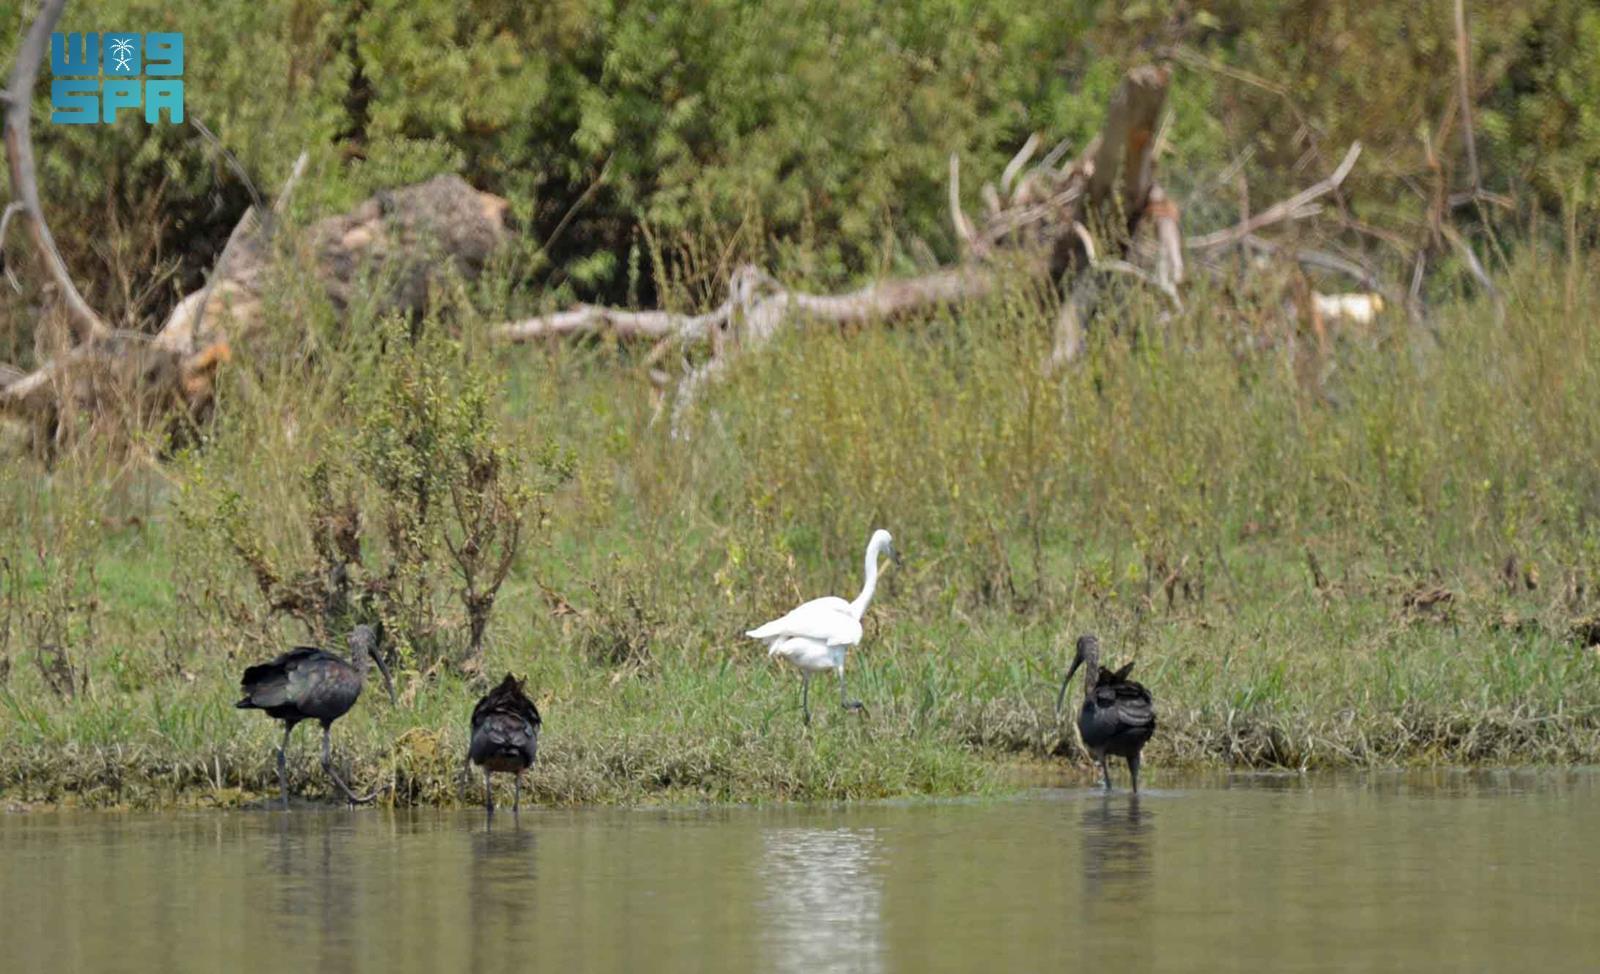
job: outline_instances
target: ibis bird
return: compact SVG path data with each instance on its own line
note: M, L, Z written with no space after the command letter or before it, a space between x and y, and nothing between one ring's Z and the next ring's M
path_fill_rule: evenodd
M862 590L852 602L836 596L819 598L805 603L780 618L747 632L746 636L766 642L769 655L781 658L798 668L802 677L802 707L805 723L810 724L809 683L814 674L831 670L838 674L841 708L853 711L866 711L861 701L848 699L845 680L845 660L848 649L860 642L863 633L861 620L874 594L879 573L878 559L882 554L898 562L890 532L878 528L871 536L865 553L865 578Z
M1151 694L1144 686L1127 678L1133 667L1132 661L1116 671L1100 668L1098 639L1093 635L1083 635L1077 640L1075 657L1061 685L1056 704L1057 715L1061 712L1068 683L1081 664L1084 668L1084 701L1076 722L1084 744L1099 764L1106 791L1111 789L1107 755L1124 756L1129 766L1133 793L1137 793L1141 751L1155 731L1156 718Z
M471 736L468 756L471 762L483 768L485 784L485 802L488 813L492 816L494 808L491 774L495 771L515 774L514 815L519 811L522 773L536 761L541 717L534 703L526 696L522 682L508 672L502 682L478 701L471 716Z
M240 687L245 696L235 704L238 709L261 709L284 724L283 740L277 752L277 767L282 799L287 808L286 750L292 730L301 721L311 719L321 722L323 733L321 762L324 770L352 804L371 800L358 798L334 771L331 758L330 728L333 722L349 711L359 697L371 661L376 663L382 675L392 704L395 699L392 679L379 653L377 634L371 626L359 625L348 638L350 653L349 660L319 648L298 646L266 663L250 666L244 672Z

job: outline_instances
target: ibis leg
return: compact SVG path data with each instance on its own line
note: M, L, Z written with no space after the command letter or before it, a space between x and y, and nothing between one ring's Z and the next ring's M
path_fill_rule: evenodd
M522 772L518 771L515 778L513 811L514 817L519 814L520 802L520 791L522 783Z
M487 813L492 817L494 806L492 786L491 772L486 768L484 772L485 790L485 802Z
M294 725L290 723L285 726L283 739L277 754L277 770L281 797L285 809L289 808L289 803L286 772L286 751L291 733Z
M1109 771L1106 757L1102 754L1099 758L1099 765L1102 773L1103 785L1105 791L1110 792L1112 787L1109 775Z
M1132 793L1137 794L1139 789L1138 787L1140 760L1140 756L1136 753L1127 758L1131 777Z
M336 771L331 761L331 741L330 737L331 725L325 725L323 729L322 764L324 770L342 793L351 805L362 804L371 801L373 796L359 797L352 792Z

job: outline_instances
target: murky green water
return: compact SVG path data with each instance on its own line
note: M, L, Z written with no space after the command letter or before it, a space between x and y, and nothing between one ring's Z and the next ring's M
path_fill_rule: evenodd
M1591 971L1600 969L1600 772L1395 773L1330 780L1260 777L1217 778L1143 795L1051 790L1013 801L877 805L857 808L688 811L534 811L485 831L481 814L312 811L157 815L0 815L0 970L25 971L448 971L956 970L1329 971Z

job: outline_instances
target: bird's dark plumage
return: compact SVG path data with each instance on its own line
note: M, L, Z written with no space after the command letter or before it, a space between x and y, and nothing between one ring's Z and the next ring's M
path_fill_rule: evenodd
M1109 770L1106 764L1106 756L1122 756L1128 761L1134 792L1138 791L1138 772L1142 748L1154 735L1156 719L1152 696L1144 686L1127 678L1134 665L1131 661L1116 671L1100 668L1098 640L1090 634L1078 639L1076 656L1058 695L1058 712L1063 701L1067 684L1080 665L1085 665L1085 694L1077 725L1084 744L1100 764L1106 788L1110 788Z
M293 724L309 718L329 722L345 714L360 696L362 679L348 660L316 647L297 647L266 663L250 666L245 670L240 687L245 696L235 704L240 709L263 709L272 717Z
M280 789L286 807L288 800L284 753L293 728L302 720L317 720L323 727L322 762L324 769L352 803L358 800L334 771L331 760L330 728L333 722L347 713L359 698L369 658L377 663L392 701L394 692L388 671L378 652L376 633L370 626L358 626L350 637L351 657L347 659L315 647L296 647L266 663L248 666L240 683L244 697L235 704L238 709L261 709L284 724L284 737L277 754Z
M499 685L478 701L471 718L471 737L468 756L471 762L483 768L485 773L486 805L491 812L493 808L490 775L493 771L517 775L514 812L520 804L521 775L537 758L538 736L542 721L536 706L526 695L522 683L509 672Z

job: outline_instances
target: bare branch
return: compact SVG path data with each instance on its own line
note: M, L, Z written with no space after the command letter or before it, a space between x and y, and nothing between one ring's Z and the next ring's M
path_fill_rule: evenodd
M1281 201L1232 227L1196 237L1190 237L1184 242L1190 250L1209 249L1233 245L1264 227L1289 219L1311 215L1314 211L1307 210L1314 201L1338 188L1352 169L1361 152L1362 144L1358 141L1351 144L1339 166L1329 176L1288 199Z
M1039 133L1033 132L1021 148L1014 156L1003 170L1000 181L1000 190L1003 195L1010 196L1016 179L1039 146L1042 140Z
M309 155L304 149L299 155L291 168L291 171L272 206L273 213L280 216L286 211L288 202L308 163Z
M1501 295L1484 267L1468 243L1450 223L1444 221L1440 227L1442 234L1462 259L1471 274L1482 288L1498 306L1501 301Z
M984 205L985 220L991 220L998 218L1003 210L1003 206L1000 193L993 183L985 183L980 190L980 197Z
M958 153L951 152L949 167L949 205L953 227L959 240L970 247L975 238L975 231L970 221L962 210L960 198L960 162Z
M1070 150L1071 139L1062 139L1041 161L1036 169L1051 171L1055 168Z
M1158 242L1157 261L1157 280L1162 288L1176 295L1176 285L1183 281L1184 269L1178 207L1168 196L1160 185L1152 186L1147 205L1147 217L1154 223Z
M13 201L7 205L3 213L0 217L0 268L3 268L6 277L14 290L19 293L23 290L21 284L15 276L9 263L5 261L3 249L9 225L14 215L24 212L24 206L19 202Z
M1266 253L1284 253L1299 263L1345 275L1370 290L1383 291L1381 283L1372 271L1354 262L1330 253L1308 248L1286 249L1278 244L1251 234L1242 241L1244 245Z
M620 338L648 338L691 337L707 333L709 329L727 320L731 311L730 304L725 304L706 314L690 315L664 311L630 311L590 305L580 305L565 311L501 325L493 331L496 337L511 342L526 342L548 337L561 337L608 332Z
M1141 268L1125 260L1112 258L1095 262L1093 268L1097 271L1107 271L1129 276L1158 291L1170 300L1177 310L1182 310L1182 301L1175 288L1168 283L1162 282Z
M1086 258L1091 264L1097 260L1095 243L1093 237L1085 226L1081 222L1073 221L1071 229L1080 241Z
M237 158L222 142L197 114L190 112L187 120L223 158L228 167L242 183L251 198L253 207L264 210L265 204L254 182Z
M1467 158L1469 177L1473 192L1481 192L1481 183L1473 123L1470 71L1470 38L1468 34L1464 0L1454 0L1454 24L1455 28L1459 94L1458 98L1463 128L1463 138Z
M12 190L21 204L36 246L69 311L76 339L81 343L104 335L110 330L102 318L90 307L76 287L45 220L38 190L30 130L32 91L53 30L63 11L67 0L44 0L38 16L21 44L5 93L4 138Z

